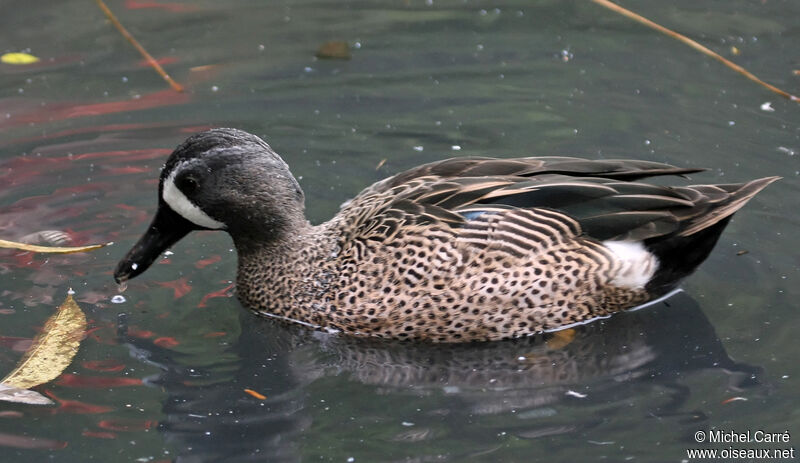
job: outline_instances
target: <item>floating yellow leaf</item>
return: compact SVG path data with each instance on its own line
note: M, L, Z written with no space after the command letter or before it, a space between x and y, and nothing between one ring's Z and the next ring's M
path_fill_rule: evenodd
M57 247L33 245L29 244L14 242L0 239L0 248L19 249L17 250L45 253L52 253L65 254L89 251L101 248L112 243L85 246L71 247Z
M27 389L50 381L58 377L71 362L77 352L87 324L86 317L69 293L63 304L58 308L57 312L46 321L43 331L34 338L32 345L23 357L15 369L0 382L4 386L22 389Z
M7 53L0 56L0 61L7 64L18 65L23 65L35 63L41 60L37 57L26 53Z

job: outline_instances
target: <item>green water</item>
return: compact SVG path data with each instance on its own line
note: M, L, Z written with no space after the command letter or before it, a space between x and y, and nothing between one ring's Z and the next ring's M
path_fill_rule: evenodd
M65 375L36 389L59 400L53 407L0 403L0 458L4 461L532 461L683 461L688 448L726 449L731 444L694 442L697 430L791 432L790 443L734 445L738 448L791 448L800 440L798 309L800 256L796 244L800 133L800 107L771 93L683 45L584 1L401 1L151 2L128 0L108 4L187 92L173 93L104 18L94 2L7 2L0 6L3 52L27 51L42 59L29 67L0 64L0 239L15 239L40 230L64 230L75 244L115 241L113 246L88 254L45 257L0 250L0 376L13 369L27 344L72 287L92 329ZM778 174L785 178L758 195L731 223L710 258L670 301L583 327L567 334L485 345L433 346L355 341L253 318L226 289L235 275L235 257L229 237L218 233L194 233L120 295L111 277L112 268L146 226L155 207L158 171L172 148L192 132L213 126L234 126L261 135L286 159L306 192L308 218L321 223L337 211L340 204L374 181L418 164L457 155L629 157L711 169L693 182L735 182ZM689 1L624 3L642 14L697 39L779 87L800 94L798 52L800 3L789 1ZM315 49L329 40L347 40L353 52L350 60L316 60Z

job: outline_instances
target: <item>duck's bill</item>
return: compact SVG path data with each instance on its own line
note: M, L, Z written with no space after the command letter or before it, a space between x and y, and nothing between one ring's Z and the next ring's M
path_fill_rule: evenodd
M161 254L191 231L197 228L188 221L173 211L169 207L162 205L158 210L151 224L145 233L118 264L114 272L114 277L117 283L121 283L133 278L144 272Z

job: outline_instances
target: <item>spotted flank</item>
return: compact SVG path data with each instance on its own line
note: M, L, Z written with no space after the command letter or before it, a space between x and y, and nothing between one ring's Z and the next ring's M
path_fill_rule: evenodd
M121 282L144 272L154 258L192 229L223 229L231 235L238 253L237 294L243 304L258 314L314 328L360 336L450 342L497 340L562 329L645 304L669 293L707 257L732 215L777 177L737 184L661 186L646 182L647 177L692 174L702 171L648 161L626 160L591 160L564 157L492 158L454 158L420 166L371 185L345 204L332 220L313 227L304 217L304 194L282 159L260 138L235 129L215 129L192 136L175 150L162 173L160 206L150 228L119 265L114 276Z

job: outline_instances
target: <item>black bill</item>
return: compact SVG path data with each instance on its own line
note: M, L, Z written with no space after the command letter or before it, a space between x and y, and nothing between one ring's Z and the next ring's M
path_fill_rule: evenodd
M145 233L118 264L114 272L114 278L118 284L133 278L142 273L157 259L159 255L191 231L199 228L179 215L165 204L161 204L151 224Z

